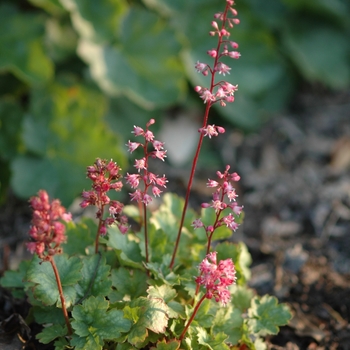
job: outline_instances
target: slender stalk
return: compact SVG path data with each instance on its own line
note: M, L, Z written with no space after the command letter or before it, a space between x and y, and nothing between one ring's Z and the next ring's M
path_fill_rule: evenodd
M69 319L67 310L65 304L65 300L64 298L62 286L58 270L54 260L53 257L50 257L48 261L50 262L53 269L56 280L60 298L62 306L62 310L63 314L67 327L68 331L68 335L71 335L73 332Z
M185 199L185 203L183 209L180 223L176 241L171 261L169 267L171 269L174 267L175 259L179 244L183 225L187 209L192 185L195 171L201 148L203 140L203 133L201 133L198 143L195 155L193 161L190 175L187 187ZM214 59L213 68L208 67L210 71L211 76L210 89L209 88L211 94L217 84L215 84L215 75L216 73L215 68L221 56L217 55ZM203 118L203 129L207 126L209 114L209 111L213 103L209 100L206 105L205 112ZM222 28L225 28L227 15L230 6L231 5L227 4L224 13L224 17L222 23ZM220 53L220 48L223 42L223 37L219 35L216 52Z
M146 263L150 262L149 261L148 244L148 233L147 216L147 208L145 203L143 204L144 224L145 242L145 247Z
M102 221L104 210L104 206L102 206L101 211L101 215L99 219L99 223L96 236L95 241L95 252L97 255L98 251L99 243L100 231L103 221Z
M192 315L184 329L179 338L180 341L182 341L187 331L195 316L199 308L206 297L205 294L204 294L200 300L198 302L193 311Z

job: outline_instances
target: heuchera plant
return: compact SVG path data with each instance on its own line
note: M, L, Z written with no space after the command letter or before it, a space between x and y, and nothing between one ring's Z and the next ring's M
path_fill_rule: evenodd
M223 172L216 171L217 178L208 180L207 187L214 189L211 201L202 204L200 214L188 208L189 197L199 154L204 137L210 138L226 132L223 127L208 124L209 112L214 102L223 106L234 101L237 86L220 79L230 73L230 67L221 61L224 57L239 59L238 44L230 40L230 29L239 23L233 0L226 0L225 11L215 14L210 35L217 38L216 48L208 50L208 55L213 59L211 64L196 62L197 71L210 79L209 87L194 87L205 104L203 122L184 200L173 194L164 194L163 203L157 210L150 212L148 206L152 199L162 194L168 181L165 176L151 172L149 166L153 159L164 161L166 154L163 142L156 140L150 128L156 122L152 118L143 130L139 125L133 128L134 139L126 144L130 153L142 151L141 157L134 162L135 173L127 173L122 177L120 167L111 160L96 159L95 163L87 168L87 176L92 182L91 189L82 193L81 207L96 206L96 222L85 218L75 224L58 200L51 200L44 189L30 199L33 215L28 248L34 255L32 261L23 261L17 272L8 271L1 281L3 286L11 288L15 297L23 297L24 292L32 306L31 317L44 327L37 337L44 345L54 341L54 349L121 349L265 349L263 336L277 333L281 325L287 324L291 316L288 306L278 303L275 297L268 296L258 297L248 286L250 257L244 244L233 244L227 240L238 227L242 217L242 206L237 204L234 183L240 180L240 176L227 165ZM110 198L110 193L120 191L125 183L130 189L130 200L138 205L125 205ZM128 217L136 222L132 231Z

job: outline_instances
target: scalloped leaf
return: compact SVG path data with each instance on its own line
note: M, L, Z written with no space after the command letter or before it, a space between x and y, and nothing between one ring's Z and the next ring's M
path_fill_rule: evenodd
M287 325L290 319L291 319L292 315L289 308L286 304L278 304L278 299L273 296L266 295L261 298L257 296L252 299L251 307L248 311L249 318L248 322L250 330L255 333L262 336L269 334L277 334L279 330L279 326Z
M18 270L14 271L9 270L4 272L4 276L0 278L0 285L5 288L10 288L12 295L16 298L23 298L25 295L25 289L27 289L34 284L32 283L24 282L28 269L32 262L24 260L19 264Z
M41 343L46 344L47 344L59 337L64 337L67 333L67 327L59 324L55 324L44 328L41 332L36 335L36 337Z
M242 333L241 331L241 327L243 323L242 313L239 309L231 307L232 305L227 306L229 307L219 309L216 314L213 323L212 332L215 334L219 333L223 333L227 335L227 342L234 345L238 343L241 338Z
M229 347L224 343L225 341L228 337L225 333L219 333L214 336L207 333L206 330L200 327L196 327L198 340L198 343L205 346L207 348L213 350L229 350Z
M151 347L151 350L156 350L154 349L161 350L178 350L180 347L180 341L176 340L172 340L167 342L166 340L162 340L156 344L156 347Z
M77 297L84 299L90 296L105 296L109 294L111 290L112 282L109 277L110 273L110 266L106 264L106 258L98 254L96 254L91 256L87 256L82 259L83 266L81 270L81 275L77 285L76 284Z
M92 296L83 301L82 305L77 305L73 307L72 314L73 320L71 324L76 333L71 342L71 345L76 346L75 350L82 349L101 349L104 343L104 340L114 340L121 336L121 334L129 331L131 326L131 321L125 318L124 317L123 311L114 309L108 311L109 303L101 296L96 297Z
M122 235L118 228L113 226L108 229L108 234L106 244L111 248L115 249L119 261L122 266L127 266L132 267L138 269L144 270L143 264L144 259L141 254L141 251L138 244L133 240L129 239L128 234Z
M97 228L96 222L90 218L82 218L78 223L70 222L66 224L67 232L66 230L67 242L62 245L63 251L68 255L76 255L74 254L82 255L86 255L86 250L88 246L94 245Z
M130 299L135 299L141 296L145 296L147 287L147 275L144 271L138 270L129 270L122 267L117 269L113 269L111 277L112 279L112 284L117 290L116 294L114 294L114 298L121 300L127 295Z
M135 316L134 320L136 319L136 323L132 327L128 335L128 341L134 345L144 342L148 334L148 329L158 334L160 333L164 333L168 324L168 308L162 299L156 298L149 298L141 297L130 302L130 308L135 310L137 316L137 320Z
M57 282L51 264L48 262L41 262L40 258L35 257L28 268L26 277L27 281L35 283L33 290L33 296L45 305L52 305L56 304L60 307L61 303L57 286ZM76 291L74 286L81 277L82 262L76 257L71 257L69 258L65 255L54 256L55 263L59 272L66 304L67 308L76 300Z

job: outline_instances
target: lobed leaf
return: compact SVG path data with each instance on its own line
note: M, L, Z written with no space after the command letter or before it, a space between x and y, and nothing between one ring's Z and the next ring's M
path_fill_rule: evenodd
M44 328L41 332L36 335L36 337L40 342L44 344L48 344L52 341L59 337L64 337L67 333L67 327L59 324L54 324Z
M279 326L286 325L292 316L289 307L285 304L278 304L277 298L273 296L266 295L261 298L257 296L253 298L252 302L251 307L248 311L249 318L248 322L250 330L255 333L263 336L269 334L277 334L279 330Z
M87 256L82 259L83 266L81 270L81 275L79 280L76 286L77 296L79 298L84 299L89 296L104 296L108 295L111 290L112 282L109 277L110 277L110 266L106 264L106 259L99 254L95 254L91 256Z
M113 269L111 277L112 281L112 285L117 289L117 296L115 295L116 299L118 295L119 300L122 300L126 296L131 299L135 299L146 294L147 284L147 279L148 279L147 275L144 271L138 270L129 270L122 267L117 269Z
M45 305L52 305L56 304L60 306L60 301L57 283L51 264L48 262L41 263L40 258L34 257L29 266L26 277L27 281L35 283L33 290L33 296ZM54 259L60 276L63 292L65 298L66 306L68 307L76 300L76 292L74 286L77 283L81 276L80 272L82 267L82 263L79 258L75 257L69 258L65 255L54 256Z
M96 297L92 296L83 301L82 305L77 305L73 307L72 314L73 320L71 324L74 329L77 336L73 337L71 344L77 348L75 349L100 349L103 345L104 340L111 340L116 339L121 336L121 334L129 331L131 326L131 321L125 318L122 311L114 309L108 310L110 304L101 296Z

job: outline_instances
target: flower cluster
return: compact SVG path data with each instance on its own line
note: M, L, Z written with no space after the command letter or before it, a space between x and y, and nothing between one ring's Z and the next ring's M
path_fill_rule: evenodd
M127 221L127 217L122 214L123 204L115 200L111 200L107 194L107 192L111 190L120 191L123 185L121 181L119 181L122 176L119 174L120 168L115 162L104 160L97 158L93 166L87 166L87 177L93 182L91 191L83 191L82 195L83 201L79 204L83 208L92 205L96 206L98 208L96 216L100 223L99 226L99 234L104 236L107 232L107 227L116 223L120 231L124 234L128 231L129 227ZM108 206L109 215L104 219L104 211L106 206Z
M239 224L235 220L235 215L240 215L243 207L237 204L236 199L238 196L234 187L232 186L231 181L236 182L240 180L240 176L236 172L229 174L230 165L227 165L224 174L218 171L217 174L221 183L214 180L208 179L207 187L216 188L216 190L213 194L213 198L211 203L202 203L202 208L208 208L210 207L214 209L216 213L216 222L212 225L205 226L201 219L196 220L191 224L195 228L204 228L208 236L212 235L215 230L219 227L225 225L234 231L238 228ZM226 209L230 209L230 213L221 217L222 212Z
M217 49L212 49L207 51L207 54L214 59L214 63L212 67L208 64L197 61L195 67L198 73L200 73L206 76L210 73L213 77L216 73L223 76L230 73L231 68L226 64L219 60L223 57L227 57L237 59L240 57L240 53L235 50L239 47L236 42L229 40L230 34L226 27L232 28L235 25L239 24L239 19L233 17L237 16L237 11L232 6L234 5L234 1L230 0L226 0L226 7L224 12L221 12L214 15L214 20L211 24L214 29L208 33L212 36L218 35L219 40ZM210 89L200 86L196 86L194 90L198 93L205 103L211 103L219 102L222 107L226 106L226 102L230 103L234 101L234 94L238 87L237 85L233 85L225 81L221 81L215 84L212 83ZM217 21L222 21L221 29Z
M35 241L27 243L27 247L30 252L38 255L40 259L45 260L49 257L58 254L62 252L60 245L66 241L65 226L62 222L62 220L66 222L71 221L71 214L66 212L66 210L57 199L50 201L49 197L46 191L40 190L37 196L31 197L29 201L33 210L32 223L29 232L30 237Z
M154 139L154 134L149 129L150 126L156 122L152 118L146 125L146 130L142 129L141 127L135 126L132 132L135 136L140 136L144 138L144 143L138 142L132 142L129 140L127 144L128 149L131 153L140 147L143 149L144 156L140 159L135 160L134 166L137 170L137 173L133 174L128 173L125 177L126 181L135 191L130 194L132 201L141 202L147 205L152 201L152 197L147 192L150 187L154 197L159 196L162 192L160 188L166 188L167 179L164 174L161 178L148 170L148 163L149 157L153 158L157 158L163 161L166 156L167 151L164 148L164 143ZM145 185L143 189L138 188L140 184L140 180ZM148 148L151 143L153 150L149 152Z
M236 282L236 275L235 267L231 259L222 260L217 264L217 252L212 252L207 254L203 261L199 265L200 276L195 280L198 285L202 285L206 288L206 292L205 297L208 299L215 298L216 302L221 302L224 307L230 300L230 293L228 289L228 286Z

